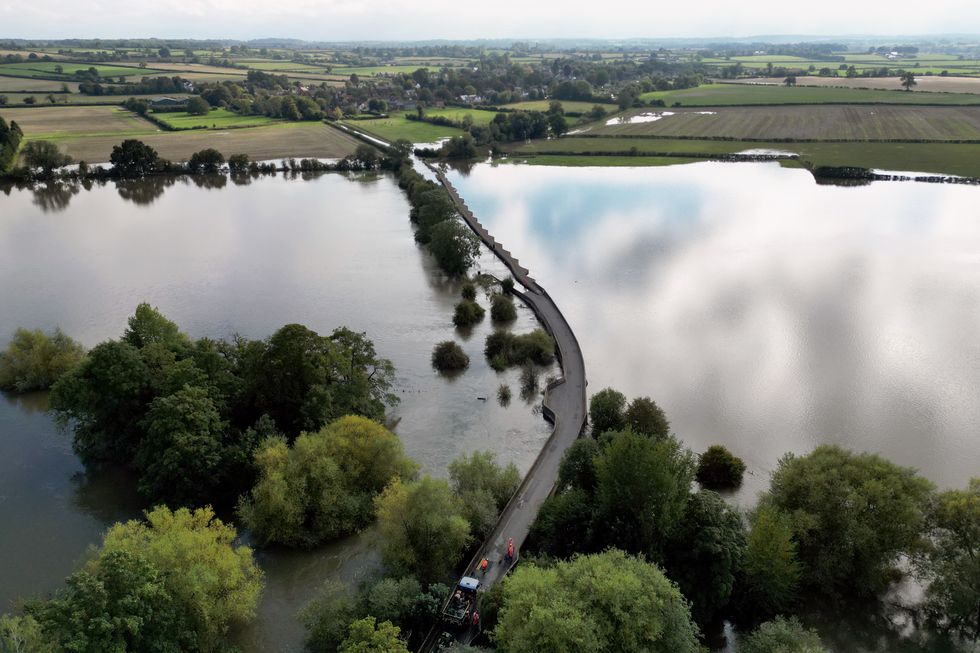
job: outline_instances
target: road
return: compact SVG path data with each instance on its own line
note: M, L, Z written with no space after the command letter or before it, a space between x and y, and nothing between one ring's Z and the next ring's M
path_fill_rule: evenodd
M524 292L515 292L537 315L544 327L555 339L563 377L547 387L543 404L543 415L555 428L514 496L502 512L495 527L467 567L466 574L481 581L481 591L485 591L503 578L513 565L505 559L508 540L512 538L515 546L516 559L541 506L554 489L563 455L582 433L586 422L586 379L584 361L579 344L569 324L553 300L511 253L493 238L472 213L450 182L440 170L432 168L441 183L446 187L464 220L509 269L517 282L525 288ZM476 629L467 629L454 634L460 642L469 643L478 633ZM430 651L442 630L437 626L420 651ZM484 575L477 569L483 557L490 561L490 567Z

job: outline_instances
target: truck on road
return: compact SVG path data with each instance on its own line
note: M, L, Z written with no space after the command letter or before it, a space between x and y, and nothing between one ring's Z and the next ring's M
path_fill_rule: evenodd
M458 584L443 610L442 617L444 621L457 626L469 624L472 614L477 602L477 593L480 583L476 578L464 576Z

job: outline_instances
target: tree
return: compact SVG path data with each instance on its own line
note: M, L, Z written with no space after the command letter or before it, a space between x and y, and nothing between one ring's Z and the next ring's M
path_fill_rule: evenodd
M775 620L762 624L739 644L739 653L828 653L815 631L804 628L800 622L795 618L786 619L778 616Z
M437 344L433 351L431 359L432 366L440 372L450 372L462 370L468 367L470 361L469 357L455 341L448 340Z
M26 165L32 169L40 169L44 175L50 175L54 169L68 165L73 161L70 156L61 152L55 143L48 141L30 141L23 147L22 154Z
M127 329L124 333L123 340L136 348L142 349L151 345L157 345L172 351L181 351L189 347L190 341L188 337L179 331L179 327L160 312L158 308L144 302L139 304L127 322Z
M797 79L795 75L788 75L784 80L785 86L790 87L796 86L797 82Z
M683 520L672 535L667 552L666 569L691 604L692 615L697 623L702 626L711 622L728 603L742 559L746 541L741 515L714 492L704 490L690 496Z
M626 403L626 396L611 388L606 388L596 393L590 398L589 409L589 416L592 426L592 432L596 436L608 431L619 431L626 427L625 409Z
M375 617L366 617L350 624L348 639L344 640L338 649L339 653L410 653L403 641L399 637L400 629L387 621L377 623Z
M206 174L215 174L219 171L224 162L224 156L218 151L212 148L208 148L193 154L188 163L188 168L191 173L197 174L201 173Z
M698 465L696 479L704 487L710 489L722 489L740 487L745 469L745 463L721 445L713 445L700 455Z
M248 154L233 154L228 159L229 170L233 173L243 173L249 168L250 160Z
M141 357L139 350L126 342L108 341L93 348L83 362L56 382L51 390L51 407L62 421L70 421L74 426L73 448L85 464L115 463L126 464L131 461L142 434L140 426L144 413L144 406L151 394L151 372Z
M670 433L670 424L663 410L650 397L637 397L629 404L624 414L626 425L636 433L649 436L658 439L666 438Z
M200 116L207 115L211 110L211 105L202 96L193 96L187 99L187 113L191 115Z
M923 577L929 581L926 596L926 611L933 622L962 636L977 641L980 636L980 478L972 478L966 490L951 490L939 494L930 513L929 521L932 544L919 565Z
M521 476L513 462L506 467L498 465L492 452L478 452L466 457L457 458L449 464L449 472L451 485L456 496L460 498L463 504L463 511L469 523L473 534L482 538L489 534L500 513L514 494L521 482Z
M801 574L801 567L797 557L791 518L771 508L760 507L751 515L750 526L735 592L737 598L733 601L741 620L750 623L769 618L790 608L795 600Z
M901 556L913 554L920 549L925 521L925 509L932 492L932 484L909 468L900 467L876 455L852 453L835 446L823 445L806 456L787 455L782 459L773 475L769 491L760 498L760 506L772 508L791 516L799 559L802 564L802 582L816 592L857 596L877 593L887 585L890 570Z
M493 295L491 299L491 320L497 323L512 322L517 319L517 314L513 299L510 296L498 293Z
M73 369L81 362L85 355L83 347L58 329L49 336L39 329L31 331L19 327L5 351L0 352L0 390L20 392L48 389L64 374Z
M31 615L20 617L5 615L0 615L0 650L4 653L41 653L51 649L52 643L43 635L40 625Z
M254 561L251 548L233 545L238 535L233 527L223 524L209 507L190 511L184 507L173 512L164 506L145 513L146 522L134 520L115 525L107 531L97 563L118 551L142 557L160 572L165 587L180 606L193 616L194 638L205 651L217 648L233 626L243 624L253 619L262 585L262 573Z
M151 653L167 653L173 651L199 651L203 649L194 636L194 613L177 601L166 585L163 575L142 555L125 551L111 551L103 554L90 568L78 571L68 578L66 588L50 601L28 603L27 611L38 621L45 636L59 650L89 653L144 651Z
M117 176L129 178L136 177L141 177L158 171L163 167L163 163L158 154L153 148L138 140L132 139L126 139L120 145L114 146L109 159L113 166L113 171Z
M911 91L914 86L918 84L915 78L914 72L910 71L906 71L901 74L900 79L900 84L904 87L906 91Z
M548 119L549 127L552 133L555 137L559 137L565 134L568 130L568 121L562 113L552 113Z
M596 490L596 542L622 549L630 553L643 553L655 560L661 559L663 546L682 521L688 502L695 466L693 454L672 437L657 441L627 431L610 434L610 439L595 460L597 481Z
M450 219L441 222L432 227L429 248L440 267L445 273L451 276L460 276L465 274L473 264L479 253L479 239L467 226L455 219Z
M239 504L239 514L261 543L276 542L296 546L309 546L357 531L372 520L372 500L393 479L410 479L417 467L404 453L400 440L383 426L366 418L348 416L336 420L317 432L299 435L291 449L281 437L266 440L255 455L255 464L259 471L259 479L250 493Z
M145 433L136 451L136 462L141 472L139 491L153 501L175 506L197 505L207 500L221 483L224 458L223 436L229 426L222 419L214 403L205 388L185 386L174 394L158 397L152 401L142 425Z
M350 623L355 619L356 610L354 601L347 587L340 582L328 580L313 599L302 609L299 616L308 633L305 642L305 649L312 653L334 653L348 635Z
M375 501L380 530L383 539L382 554L385 562L395 573L414 575L422 584L438 581L448 577L471 538L469 524L464 516L461 502L453 494L447 482L425 477L418 481L407 484L395 479Z
M532 564L519 566L503 583L503 602L494 636L501 653L541 651L632 653L694 653L699 651L698 629L691 621L687 604L676 586L668 580L656 565L614 550L599 554L582 556L558 563L553 568L541 568Z

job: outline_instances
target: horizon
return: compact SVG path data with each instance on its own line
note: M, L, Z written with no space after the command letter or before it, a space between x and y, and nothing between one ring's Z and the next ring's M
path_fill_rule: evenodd
M82 7L66 7L58 0L11 0L0 7L0 24L5 26L3 38L30 38L40 40L144 38L246 40L278 38L322 42L422 42L436 40L505 40L596 39L601 40L750 39L765 35L815 35L807 38L854 38L972 36L980 34L980 4L965 0L936 0L927 15L914 17L915 31L910 33L910 18L896 6L882 1L856 4L840 0L827 0L816 14L788 15L782 6L771 1L747 6L714 1L691 11L657 8L635 0L626 0L613 11L568 11L565 5L502 0L493 6L491 16L484 7L451 4L446 0L428 0L412 3L407 0L384 0L370 5L349 0L284 0L275 4L249 0L205 0L193 4L175 0L143 1L104 0ZM290 36L269 37L270 33ZM152 31L156 36L140 36Z

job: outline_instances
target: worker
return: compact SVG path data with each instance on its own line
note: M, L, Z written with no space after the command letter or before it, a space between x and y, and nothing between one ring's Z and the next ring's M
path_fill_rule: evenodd
M506 557L509 562L514 558L514 545L513 538L509 538L506 553Z
M488 569L489 563L488 559L484 557L481 561L480 564L480 571L485 574Z
M479 623L480 618L479 615L478 611L474 611L472 615L472 625L476 627Z

